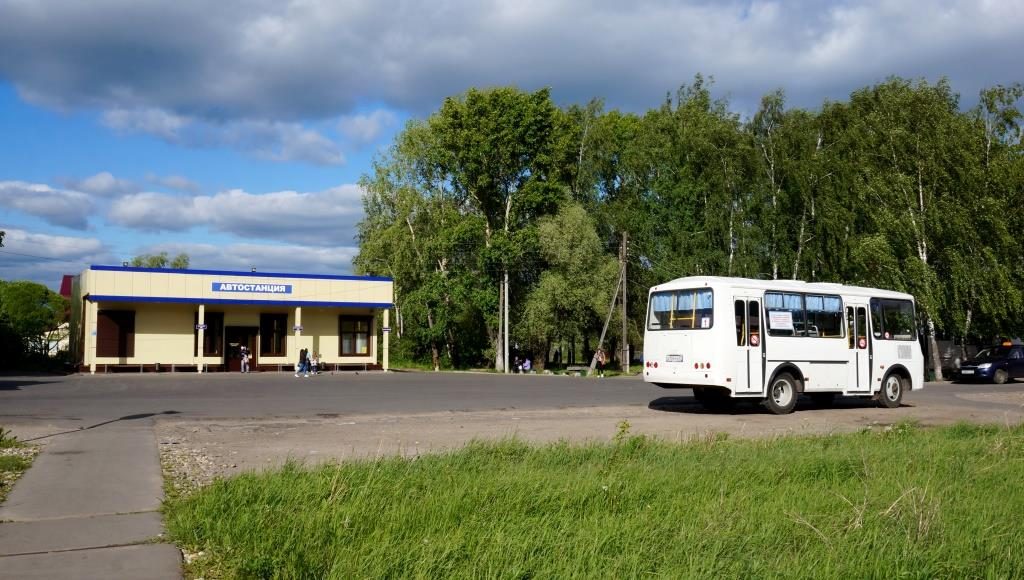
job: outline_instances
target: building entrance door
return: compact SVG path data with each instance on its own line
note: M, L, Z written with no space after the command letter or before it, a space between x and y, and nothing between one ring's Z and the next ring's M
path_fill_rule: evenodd
M227 370L231 372L239 372L241 369L241 346L244 345L250 353L250 369L255 369L257 364L256 347L256 338L258 334L258 327L227 326L224 331L225 339L225 362L227 366Z

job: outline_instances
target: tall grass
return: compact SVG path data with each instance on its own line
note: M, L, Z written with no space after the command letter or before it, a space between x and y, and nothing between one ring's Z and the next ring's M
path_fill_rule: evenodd
M520 441L474 442L458 452L407 459L394 458L308 468L292 463L270 474L248 474L219 482L191 496L170 501L164 509L172 538L192 551L207 551L193 572L209 577L270 578L508 578L769 577L858 578L1013 577L1024 569L1024 429L961 425L942 429L919 429L909 425L848 435L736 441L716 436L679 445L621 433L609 444L531 446Z

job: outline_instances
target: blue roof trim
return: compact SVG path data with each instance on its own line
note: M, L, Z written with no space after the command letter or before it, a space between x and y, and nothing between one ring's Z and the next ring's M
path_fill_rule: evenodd
M390 303L362 302L339 302L305 301L259 300L208 299L202 298L156 297L121 296L109 295L90 295L86 298L92 302L135 302L158 303L199 304L251 305L268 306L292 306L366 308L390 308L394 305Z
M247 272L215 270L153 268L122 266L90 265L89 269L96 271L110 271L179 274L206 275L220 275L263 278L272 277L283 278L330 280L372 281L393 282L391 277L345 275L324 275L289 273L261 272Z

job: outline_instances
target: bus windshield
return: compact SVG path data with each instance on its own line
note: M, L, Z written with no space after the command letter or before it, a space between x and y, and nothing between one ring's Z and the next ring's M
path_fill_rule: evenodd
M648 330L693 329L707 329L712 327L713 321L713 293L711 289L704 288L655 292L651 294L649 309Z

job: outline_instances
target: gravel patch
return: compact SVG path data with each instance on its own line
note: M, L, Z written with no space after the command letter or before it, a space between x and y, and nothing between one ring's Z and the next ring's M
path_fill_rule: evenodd
M292 418L184 420L166 419L155 425L165 469L175 488L187 493L221 477L279 467L288 460L313 465L320 463L398 455L408 457L457 449L473 439L499 439L513 436L530 442L541 443L566 440L578 443L611 440L625 420L632 432L671 441L699 439L723 433L739 437L754 438L851 432L863 429L882 429L906 420L925 426L951 424L960 421L1002 424L1024 422L1024 408L980 408L934 404L906 405L898 409L881 409L869 402L845 401L830 409L810 409L784 416L771 415L754 406L723 414L707 413L688 398L667 402L657 409L639 406L593 407L550 410L506 410L388 415L334 414Z
M201 449L194 447L181 437L165 436L159 438L159 451L161 464L170 493L177 495L187 495L213 482L219 474L223 473L227 466L219 466Z
M8 447L0 448L0 457L18 457L31 463L40 452L39 446L26 446L24 447ZM0 503L3 503L8 493L12 490L15 483L21 476L25 472L21 471L14 471L0 470Z

